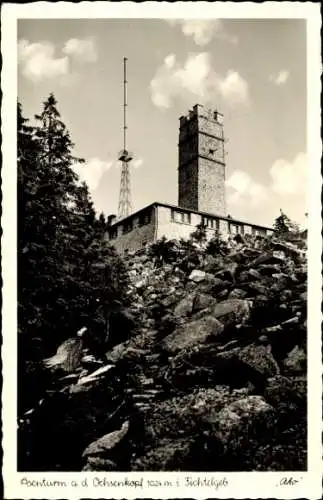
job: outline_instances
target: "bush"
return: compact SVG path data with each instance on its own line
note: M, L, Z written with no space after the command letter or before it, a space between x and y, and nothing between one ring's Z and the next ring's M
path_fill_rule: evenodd
M206 249L206 253L211 255L222 254L220 255L225 255L229 253L229 249L227 243L223 240L222 240L220 235L217 232L214 237L208 242Z
M171 240L167 240L167 237L163 237L150 246L148 253L149 257L155 260L155 264L160 268L163 264L172 263L176 259L177 253L176 245L175 241Z
M196 226L196 230L191 234L191 238L192 240L197 242L200 243L206 242L207 238L206 231L206 226L202 224L200 224Z

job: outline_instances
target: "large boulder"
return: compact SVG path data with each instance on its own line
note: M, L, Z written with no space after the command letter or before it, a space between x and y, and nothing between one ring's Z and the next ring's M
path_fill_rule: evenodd
M213 447L214 451L217 455L217 459L223 457L223 468L225 469L228 465L232 467L241 467L240 463L249 462L248 452L253 449L258 447L261 442L270 439L270 435L274 433L277 416L277 411L260 396L256 395L252 395L247 397L237 400L227 405L219 411L211 411L205 415L204 420L211 426L210 437L210 447Z
M190 274L189 276L189 280L194 281L192 282L198 283L205 280L206 278L207 273L204 271L196 269L194 269Z
M284 376L277 376L268 378L264 393L265 399L273 406L282 413L293 411L299 411L299 409L306 409L307 393L307 386L306 377L296 377L292 379Z
M81 456L85 457L92 455L97 456L106 456L110 455L112 451L125 437L129 429L129 422L127 421L122 424L120 429L107 434L96 440L88 445Z
M235 299L227 299L218 303L213 307L211 311L211 315L222 323L226 326L229 326L244 322L248 320L250 313L250 308L249 304L247 300Z
M270 377L280 374L280 370L278 364L274 358L272 354L270 345L260 345L252 344L240 350L238 354L238 359L262 377L264 380Z
M298 374L306 373L307 365L307 357L305 351L297 345L296 345L284 360L283 362L285 374L297 375Z
M191 293L192 294L188 294L179 301L175 307L173 312L176 317L185 317L190 315L192 311L193 307L194 300L195 294Z
M207 341L211 338L217 338L223 331L223 327L222 323L212 316L208 315L179 327L171 334L165 338L162 345L165 351L171 354L175 354L177 352L197 344L205 343Z
M201 293L196 293L196 294L193 301L193 312L195 312L209 308L215 305L216 304L216 300L212 295Z
M279 374L279 367L271 353L270 346L266 346L251 344L243 348L238 347L222 352L221 351L214 354L210 353L212 356L206 355L204 364L213 366L214 380L219 380L219 383L224 383L228 384L232 387L243 387L250 383L252 383L258 391L262 391L268 378Z
M176 439L195 434L200 427L204 417L212 411L217 411L223 407L227 403L232 401L229 386L218 386L211 389L198 389L188 394L171 398L154 404L151 412L145 415L145 424L146 438L149 443L159 443L160 439L169 438Z

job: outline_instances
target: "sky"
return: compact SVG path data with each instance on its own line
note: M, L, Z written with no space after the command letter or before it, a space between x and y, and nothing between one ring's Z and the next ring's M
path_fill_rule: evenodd
M301 19L210 19L202 20L122 19L26 19L18 21L18 97L26 117L31 118L41 110L42 103L52 91L58 102L58 108L75 144L74 154L87 162L74 167L82 179L88 183L96 209L107 214L117 213L121 170L117 157L123 146L123 58L128 57L128 149L135 154L131 166L132 203L134 211L155 201L177 204L178 187L177 178L179 116L186 115L196 102L224 113L224 132L226 139L226 179L227 211L232 217L258 224L271 225L281 209L293 220L305 224L307 182L306 105L306 21Z

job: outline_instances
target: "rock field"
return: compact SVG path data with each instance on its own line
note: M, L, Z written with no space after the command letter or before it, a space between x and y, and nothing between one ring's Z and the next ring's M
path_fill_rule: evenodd
M125 313L133 320L134 330L129 340L116 345L106 353L106 363L85 351L79 365L55 378L55 388L31 413L21 425L26 451L21 467L29 470L140 471L258 471L306 470L307 465L307 378L306 352L307 344L307 275L306 242L302 237L292 242L274 238L246 237L229 242L217 250L204 243L173 242L164 252L148 247L126 257L131 282L128 292L132 304Z

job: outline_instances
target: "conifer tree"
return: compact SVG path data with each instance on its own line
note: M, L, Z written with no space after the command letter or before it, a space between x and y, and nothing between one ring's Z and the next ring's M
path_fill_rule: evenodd
M280 208L280 216L277 217L274 222L274 231L277 236L288 235L286 234L291 233L295 234L299 232L299 228L297 224L291 221L291 220Z
M124 303L124 291L127 279L124 266L116 253L104 239L106 224L104 215L97 216L86 184L80 182L73 169L73 163L84 161L72 156L73 144L58 111L55 97L51 94L44 103L41 114L36 116L37 123L36 127L28 127L28 122L23 118L20 105L18 111L18 150L19 238L18 272L19 276L19 326L27 340L26 344L30 347L34 338L39 338L42 356L52 354L59 344L67 338L73 336L80 327L87 326L104 338L107 330L108 318L115 303Z
M67 297L63 295L66 289L65 283L72 257L68 231L72 216L69 206L71 199L75 198L76 183L77 177L72 168L73 163L78 160L72 156L73 145L57 110L55 97L51 95L44 103L42 113L36 116L37 124L32 131L33 158L27 165L27 173L33 182L26 182L26 174L20 177L20 191L24 193L20 206L21 214L22 234L25 240L24 251L20 259L19 273L23 285L20 289L21 301L26 314L22 314L20 325L31 336L40 337L49 348L58 341L62 334L62 327L69 317ZM28 133L21 130L18 136L19 151L26 150L27 137L21 135ZM19 128L23 129L24 118L20 118ZM51 333L56 332L56 339ZM25 153L21 153L20 157L24 157Z

